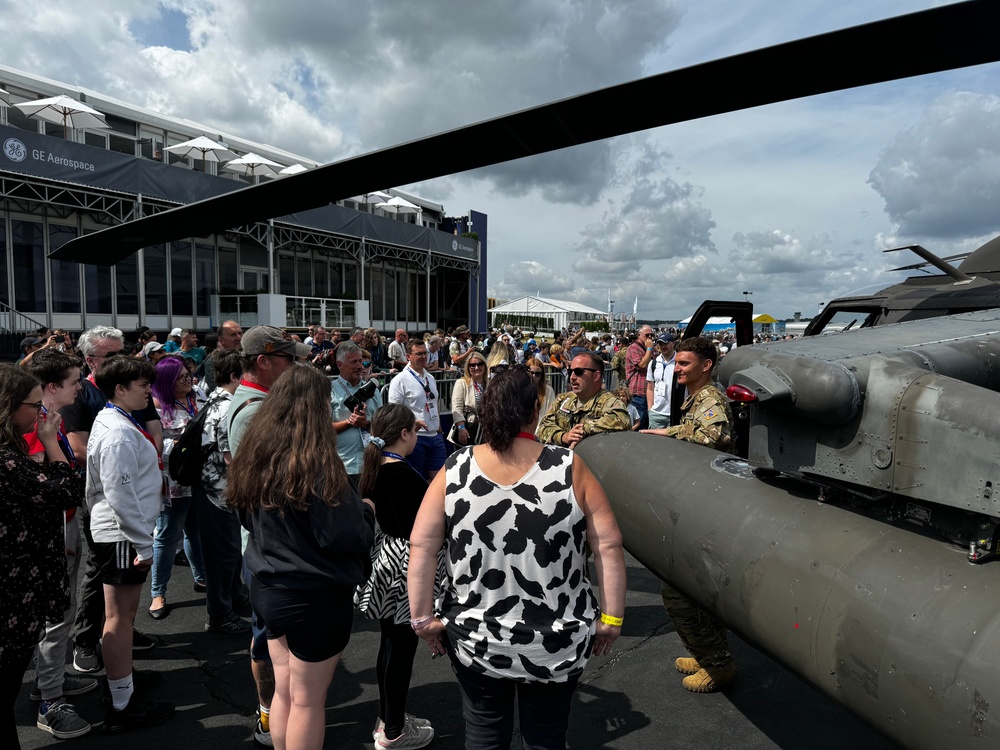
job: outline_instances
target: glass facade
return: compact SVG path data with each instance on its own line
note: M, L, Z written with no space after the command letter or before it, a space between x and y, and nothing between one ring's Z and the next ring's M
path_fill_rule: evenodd
M135 253L117 264L114 269L117 306L117 312L120 316L124 314L133 315L139 313L139 299L138 262L139 254ZM165 276L161 277L161 285Z
M211 307L211 295L217 292L215 280L215 250L213 245L202 243L195 243L195 268L196 314L203 316L210 316L212 312Z
M172 311L173 315L193 315L192 249L192 244L188 241L176 241L171 243L170 260L170 266ZM147 276L147 288L149 282Z
M13 307L23 313L42 313L46 312L45 265L45 248L44 225L39 222L23 220L13 220L11 229L14 293Z
M162 244L144 248L143 252L145 299L145 314L150 315L167 315L169 298L166 249Z
M80 265L74 262L50 260L52 311L58 313L81 313L80 278ZM49 252L53 251L78 235L77 228L72 226L49 224Z

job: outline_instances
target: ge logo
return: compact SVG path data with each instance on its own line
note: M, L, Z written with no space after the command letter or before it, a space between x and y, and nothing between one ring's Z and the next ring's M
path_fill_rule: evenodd
M452 251L457 251L459 247L457 240L453 240L452 247Z
M3 154L10 160L16 162L22 162L27 156L27 149L21 141L15 138L8 138L3 145Z

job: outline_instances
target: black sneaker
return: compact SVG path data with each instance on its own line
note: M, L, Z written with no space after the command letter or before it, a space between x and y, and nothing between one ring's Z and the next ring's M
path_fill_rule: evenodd
M156 725L168 719L174 714L175 708L174 703L162 702L156 702L144 697L139 692L134 692L127 706L121 710L117 710L109 706L106 712L103 727L104 733L111 733Z
M156 647L157 643L152 638L137 630L133 629L133 652L140 652L150 650Z
M67 673L64 677L62 692L62 697L81 695L97 688L98 682L97 678L75 676ZM29 696L32 701L38 702L42 700L41 692L36 681L30 691Z
M50 705L43 715L40 710L35 723L38 728L51 734L58 739L70 739L87 734L91 729L91 725L85 720L78 716L73 706L63 701L59 701Z
M101 658L96 648L84 646L77 646L74 650L73 666L77 671L85 673L94 673L100 671L102 668Z
M210 617L205 626L205 631L229 634L241 634L249 632L251 626L248 621L239 617L234 611L228 615L220 618Z

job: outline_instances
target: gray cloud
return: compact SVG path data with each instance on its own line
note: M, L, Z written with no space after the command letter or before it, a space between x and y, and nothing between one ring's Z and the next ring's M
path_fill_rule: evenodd
M996 211L1000 200L1000 97L967 92L958 92L939 98L916 125L899 133L884 149L869 177L869 182L884 200L886 214L898 225L899 234L914 237L958 238L991 233L1000 229L1000 214Z

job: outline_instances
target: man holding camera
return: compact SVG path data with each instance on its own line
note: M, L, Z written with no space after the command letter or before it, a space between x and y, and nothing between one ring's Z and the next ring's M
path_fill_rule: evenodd
M331 387L331 400L334 425L338 434L337 451L342 460L353 488L357 491L363 464L364 450L371 438L370 423L375 411L383 404L377 381L362 381L363 370L362 351L352 340L340 344L336 352L336 360L339 376L333 379Z

